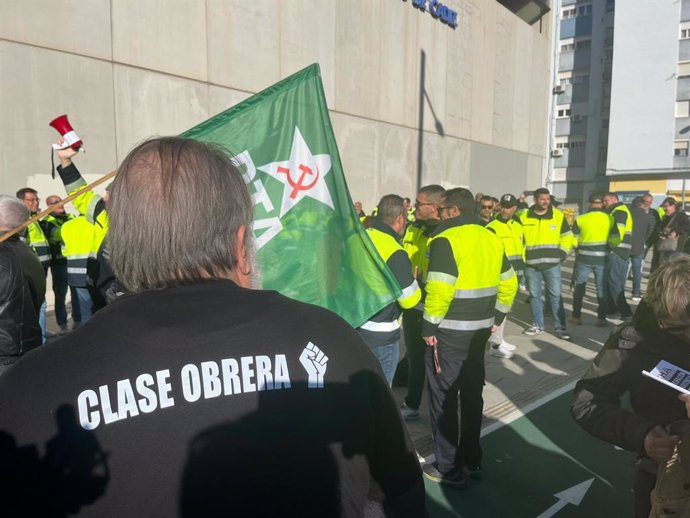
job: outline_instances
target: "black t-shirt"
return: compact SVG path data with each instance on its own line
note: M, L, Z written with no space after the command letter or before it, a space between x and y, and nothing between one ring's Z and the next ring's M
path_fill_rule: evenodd
M423 486L417 459L389 390L374 357L349 325L329 311L290 300L274 292L242 289L229 281L209 281L119 298L70 335L25 356L0 379L0 486L3 515L61 516L77 512L85 516L361 516L368 500L394 503L407 497L402 515L423 516Z

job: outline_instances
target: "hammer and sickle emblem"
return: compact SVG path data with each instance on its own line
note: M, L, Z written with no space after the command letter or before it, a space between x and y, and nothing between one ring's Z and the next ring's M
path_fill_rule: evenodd
M306 191L314 187L318 180L320 175L317 167L316 172L315 172L308 166L300 164L298 168L301 171L297 181L294 181L290 173L290 168L278 167L277 172L286 174L288 182L292 190L289 197L294 200L300 191ZM310 175L314 175L314 179L309 183L305 183L305 179Z

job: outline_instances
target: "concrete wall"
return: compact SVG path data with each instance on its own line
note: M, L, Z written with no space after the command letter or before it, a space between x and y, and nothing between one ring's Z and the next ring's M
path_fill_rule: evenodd
M675 76L678 53L679 19L680 4L675 0L629 0L616 9L614 51L607 167L607 175L623 173L627 170L662 169L673 167L674 114L676 90Z
M58 136L47 122L66 112L85 142L86 153L78 157L78 164L89 180L114 169L134 144L147 136L179 133L317 60L321 66L326 95L351 194L370 210L381 195L391 192L413 197L417 181L421 58L425 55L425 92L421 182L463 185L488 192L534 188L540 184L545 155L549 65L549 17L544 17L543 33L517 18L494 0L449 0L445 3L460 13L455 31L403 0L320 0L91 0L87 2L44 0L4 1L0 29L0 192L12 192L26 185L37 188L42 196L63 192L59 181L50 179L49 145Z

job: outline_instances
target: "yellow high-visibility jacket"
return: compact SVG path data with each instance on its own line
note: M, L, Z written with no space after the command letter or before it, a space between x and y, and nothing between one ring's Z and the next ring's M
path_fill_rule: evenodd
M409 258L400 244L400 237L387 224L375 219L371 227L366 230L368 234L382 259L384 260L396 279L402 291L396 303L390 304L376 314L358 328L360 334L367 344L373 347L381 345L387 345L399 340L400 326L398 319L400 315L400 309L409 309L415 306L421 299L421 291L416 280L412 275Z
M608 241L610 250L625 259L629 258L632 247L633 220L629 208L621 202L619 202L609 208L609 212L613 219L614 225L614 229L610 234Z
M85 216L80 216L72 219L63 225L61 231L61 235L63 242L62 252L67 260L68 284L75 287L87 287L87 274L89 263L96 260L97 256L97 248L94 252L94 242L96 238L96 230L95 225L89 222Z
M528 211L522 214L520 219L523 225L525 249L525 262L527 266L539 270L544 270L559 264L565 259L572 247L572 231L562 212L550 206L544 215L537 215L532 206Z
M500 324L510 310L518 287L517 278L506 256L500 239L491 231L475 223L473 217L461 215L441 223L433 234L430 246L430 261L427 279L422 331L423 336L438 336L444 338L448 344L467 348L471 336L478 330L489 329L494 323Z
M518 218L514 217L504 222L499 216L487 224L486 228L494 231L501 241L504 247L506 255L517 275L521 275L524 270L524 232L522 223Z
M583 264L596 265L604 264L608 251L608 242L613 224L613 217L602 209L590 209L587 213L579 215L576 220L573 230L575 236L577 240L576 244L577 248L577 260Z

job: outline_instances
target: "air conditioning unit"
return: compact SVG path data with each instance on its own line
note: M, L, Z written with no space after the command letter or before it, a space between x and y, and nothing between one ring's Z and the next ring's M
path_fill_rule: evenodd
M563 86L559 84L554 86L553 91L556 94L560 94L564 92L565 90L564 86Z
M563 156L563 152L562 149L558 148L551 150L551 156L555 158L561 157Z

